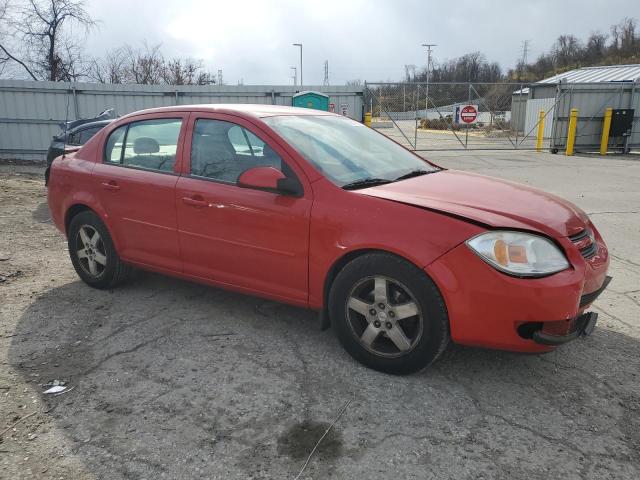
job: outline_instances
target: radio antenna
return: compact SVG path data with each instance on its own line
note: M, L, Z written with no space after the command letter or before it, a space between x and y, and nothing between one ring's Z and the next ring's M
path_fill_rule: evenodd
M66 102L65 121L64 126L63 147L63 152L62 157L64 160L66 153L67 138L68 130L68 119L69 101L70 89L67 89Z

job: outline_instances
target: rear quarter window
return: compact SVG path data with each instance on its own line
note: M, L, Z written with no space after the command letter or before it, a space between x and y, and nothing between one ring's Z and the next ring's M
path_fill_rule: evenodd
M116 129L110 134L106 143L104 159L105 163L111 163L120 164L121 160L124 138L128 125L124 125Z

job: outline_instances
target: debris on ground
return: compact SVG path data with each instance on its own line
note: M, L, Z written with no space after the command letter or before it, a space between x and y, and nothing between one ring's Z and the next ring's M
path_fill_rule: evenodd
M65 381L54 380L46 384L42 387L50 387L42 393L47 394L58 395L70 391L75 387L68 388Z
M8 273L0 273L0 283L2 283L8 280L8 279L20 276L23 272L19 270L16 270L16 271Z

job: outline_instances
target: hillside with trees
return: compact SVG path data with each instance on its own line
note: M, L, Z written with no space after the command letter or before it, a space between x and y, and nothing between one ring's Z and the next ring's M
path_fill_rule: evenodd
M457 58L433 65L430 77L431 82L487 82L491 83L503 81L534 82L567 71L586 66L632 64L640 63L640 37L635 19L626 18L617 24L610 27L608 33L594 32L584 41L571 34L560 35L547 53L543 53L533 62L525 63L521 60L515 68L504 72L498 63L489 61L483 53L478 51L469 53ZM407 68L407 81L426 81L426 69L411 76Z

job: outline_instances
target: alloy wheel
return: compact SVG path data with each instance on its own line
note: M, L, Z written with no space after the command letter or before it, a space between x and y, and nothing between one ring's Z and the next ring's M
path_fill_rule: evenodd
M94 227L85 224L79 228L76 239L76 245L77 249L76 254L81 268L88 274L95 278L100 277L105 271L107 264L107 257L103 241L99 233Z
M383 276L365 277L355 284L348 296L346 308L346 316L352 332L361 345L370 352L380 356L389 357L398 357L408 354L418 343L423 333L423 327L424 321L420 306L408 288L395 279Z

